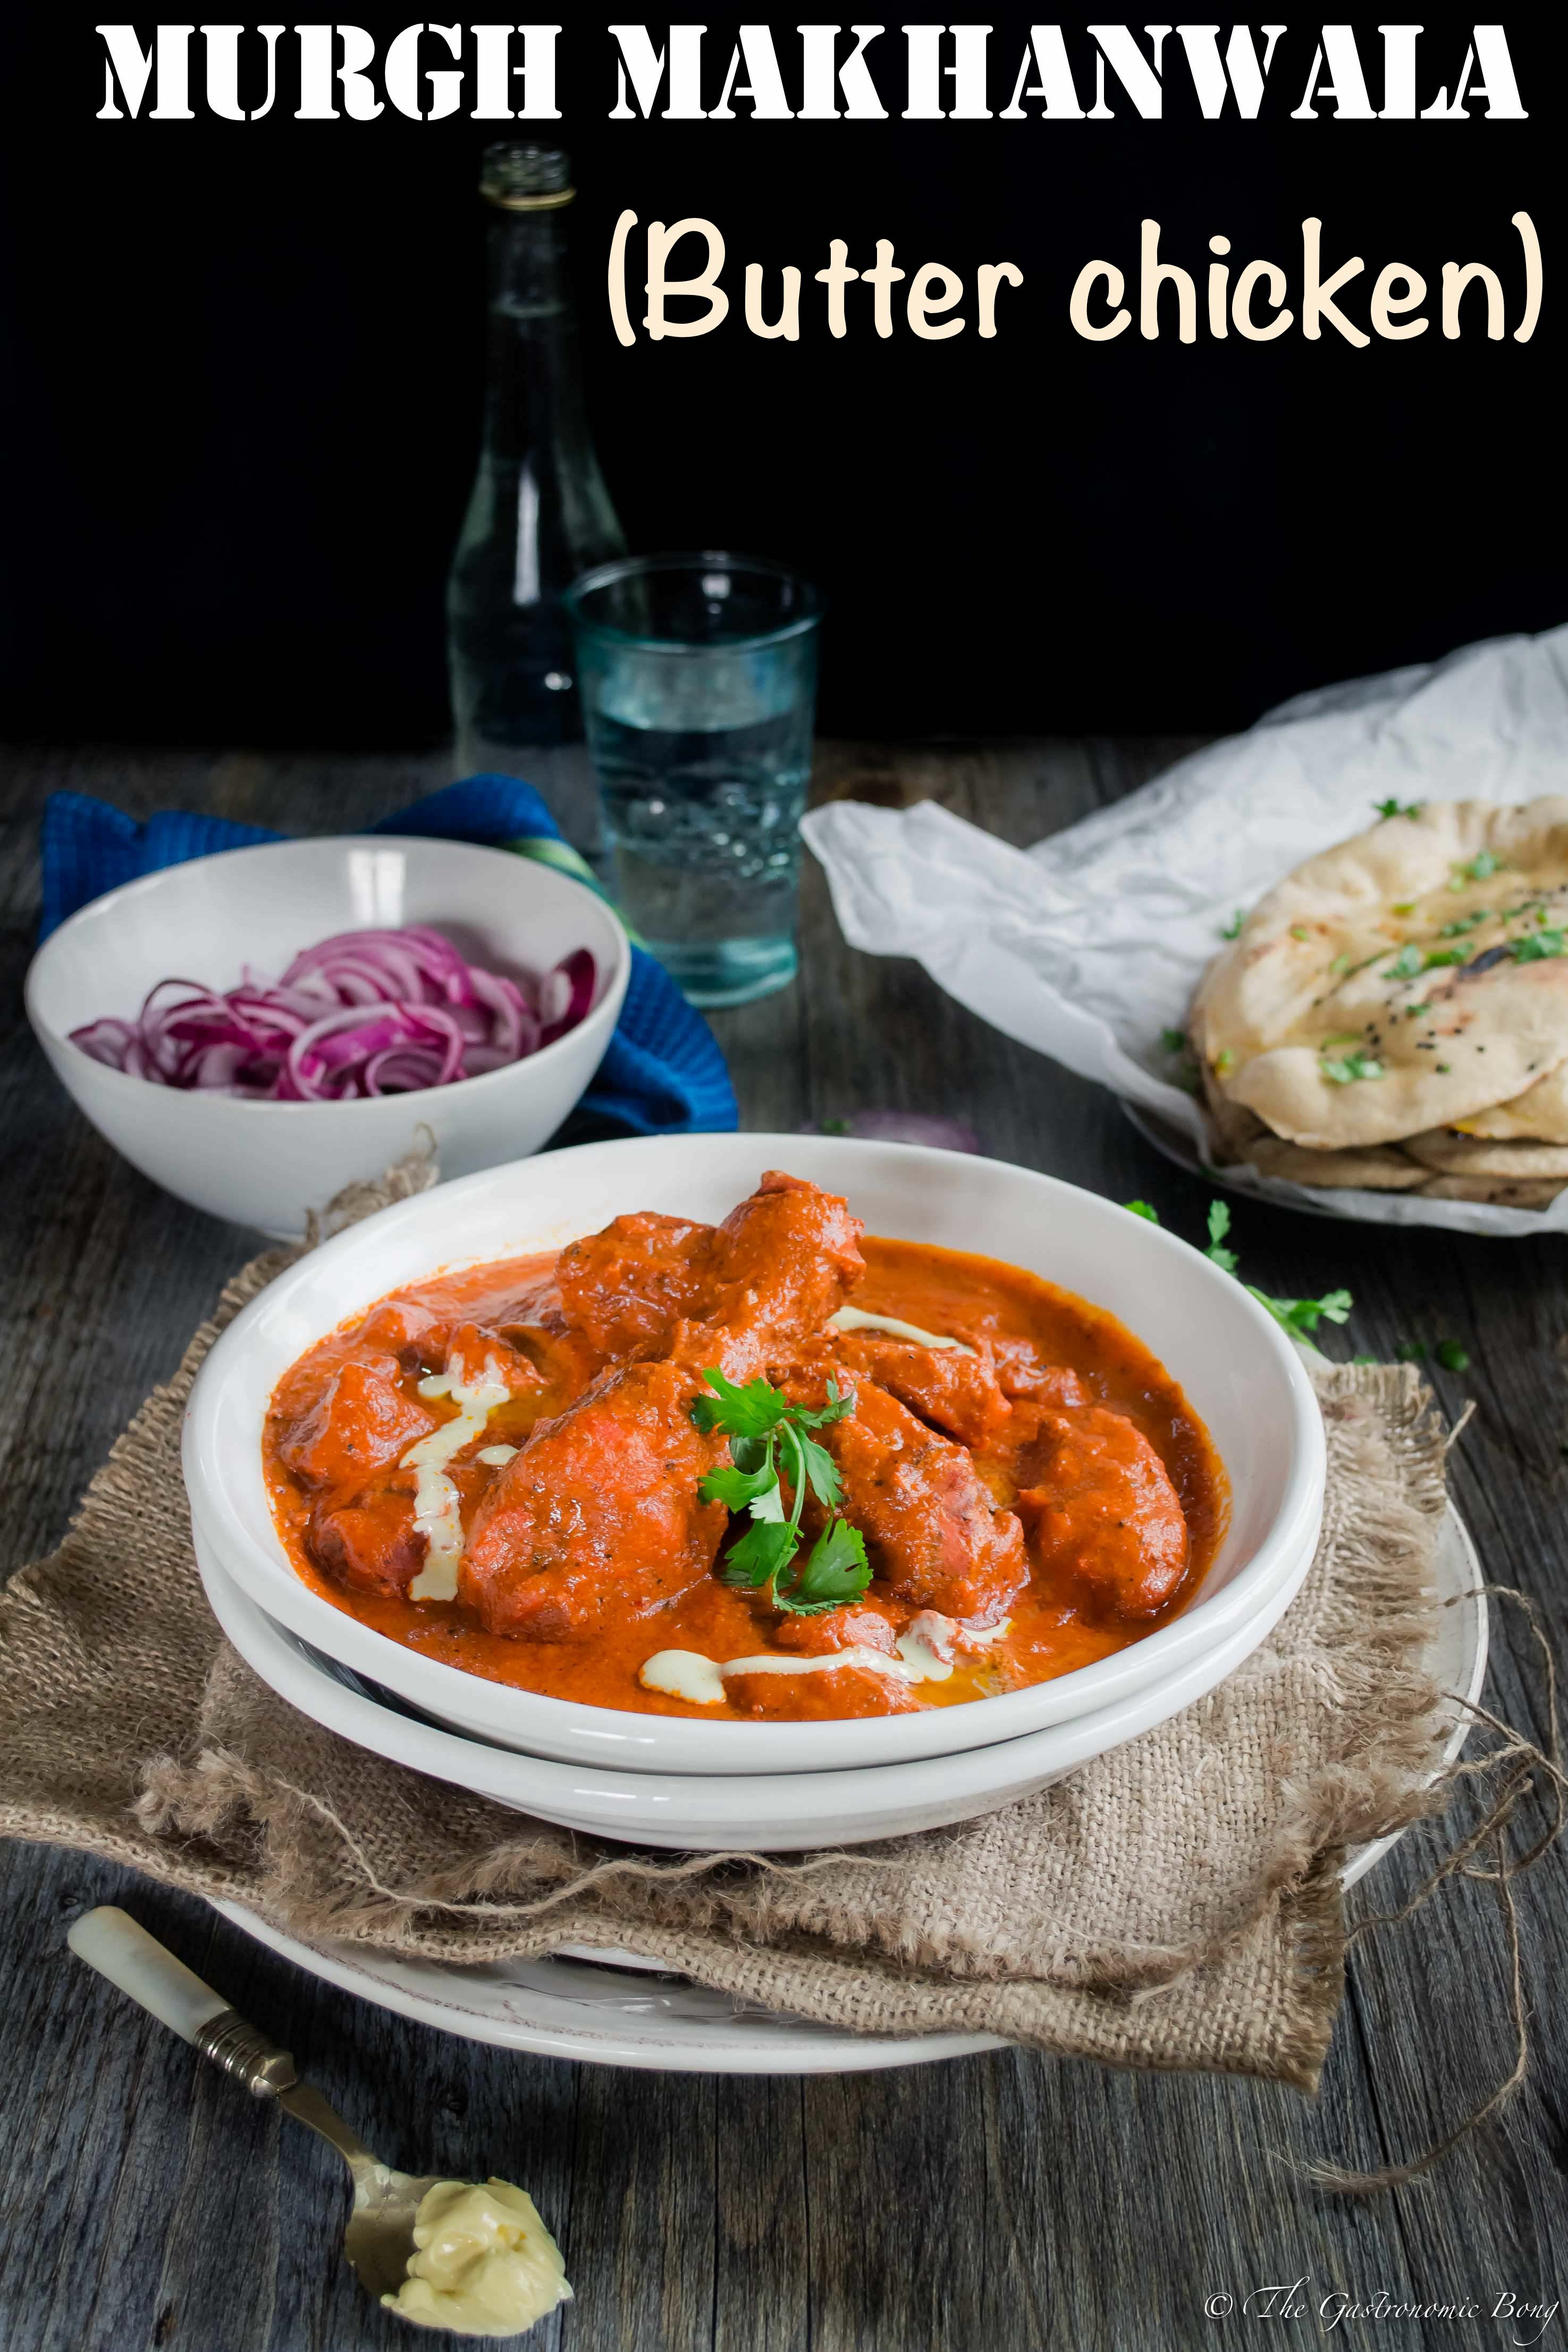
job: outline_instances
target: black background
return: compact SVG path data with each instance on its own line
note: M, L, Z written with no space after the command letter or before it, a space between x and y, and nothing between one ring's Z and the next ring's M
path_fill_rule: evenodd
M564 10L558 126L520 131L566 143L581 194L572 220L593 414L604 467L634 548L723 543L794 561L829 598L820 722L827 732L899 735L1230 728L1296 689L1563 618L1563 360L1556 295L1562 201L1561 11L1505 20L1528 122L1294 122L1317 26L1290 23L1258 122L1199 120L1174 37L1167 44L1167 121L1143 122L1113 83L1114 122L905 123L900 26L874 46L885 123L723 123L615 122L611 18ZM442 583L474 462L482 389L484 209L473 192L486 124L291 121L103 123L100 9L14 0L4 19L4 589L0 651L9 733L74 740L416 747L445 733ZM1068 294L1083 262L1104 255L1135 278L1140 218L1162 221L1164 254L1202 276L1211 233L1285 266L1298 312L1301 222L1321 215L1327 268L1358 252L1369 268L1342 299L1361 320L1378 268L1409 261L1436 293L1445 259L1489 261L1509 290L1509 340L1489 343L1473 290L1462 341L1273 342L1081 341L1067 323ZM837 234L858 263L887 235L902 267L1012 259L1026 283L1000 296L998 337L940 343L876 340L851 289L851 333L832 341L810 277ZM731 317L708 338L620 348L603 296L610 229L625 205L647 220L705 214L726 236ZM800 342L760 342L741 320L742 267L796 262L806 274ZM1469 17L1426 12L1418 103L1458 79ZM1522 297L1515 210L1532 214L1545 251L1546 305L1531 344L1512 341ZM1001 108L1034 11L989 9ZM716 87L740 13L704 9ZM1374 104L1381 104L1382 46L1373 22L1357 25ZM781 57L794 79L795 21L775 20ZM358 17L383 38L409 16Z

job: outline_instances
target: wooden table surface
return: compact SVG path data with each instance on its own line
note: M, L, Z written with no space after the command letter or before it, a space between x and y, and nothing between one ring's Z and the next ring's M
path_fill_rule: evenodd
M1564 2322L1492 2316L1500 2298L1551 2304L1568 2279L1568 2049L1557 1969L1568 1969L1568 1905L1555 1856L1521 1895L1534 2052L1528 2088L1421 2184L1366 2200L1321 2195L1296 2169L1314 2156L1369 2168L1419 2151L1509 2073L1513 2053L1503 1939L1489 1890L1450 1883L1415 1920L1360 1945L1319 2101L1242 2080L1143 2076L1009 2051L924 2067L806 2080L658 2075L500 2053L405 2022L299 1974L202 1906L79 1853L0 1847L6 1986L0 2095L0 2340L6 2352L342 2352L412 2341L363 2299L338 2257L344 2186L329 2151L236 2088L67 1957L64 1930L82 1907L121 1900L276 2038L380 2152L414 2170L495 2171L527 2183L564 2248L577 2296L531 2338L545 2352L1035 2352L1045 2346L1130 2352L1322 2333L1321 2298L1388 2299L1380 2316L1345 2319L1335 2339L1395 2350L1563 2340ZM6 1035L0 1055L4 1292L0 1442L5 1571L54 1546L88 1477L150 1385L164 1377L254 1238L183 1207L132 1172L70 1108L24 1026L19 991L37 919L36 811L49 788L98 790L129 809L201 807L297 831L349 830L446 780L440 759L12 753L0 775ZM1492 1578L1531 1592L1560 1636L1568 1563L1568 1256L1561 1241L1509 1243L1344 1225L1237 1202L1235 1235L1248 1278L1295 1296L1348 1284L1357 1303L1341 1353L1458 1339L1471 1369L1436 1379L1447 1407L1479 1406L1454 1463L1454 1488ZM779 1129L879 1104L966 1117L989 1152L1125 1198L1147 1195L1189 1236L1200 1232L1206 1194L1150 1151L1104 1094L981 1025L910 964L847 951L808 857L800 984L766 1003L716 1017L749 1127ZM1066 825L1156 772L1184 744L1055 741L969 750L824 746L816 791L894 803L931 795L1020 844ZM1495 1604L1489 1703L1542 1740L1542 1684L1513 1611ZM1379 1867L1355 1904L1387 1909L1415 1891L1439 1848L1422 1828ZM1307 2317L1265 2319L1247 2293L1299 2281ZM1409 2305L1476 2306L1477 2316L1402 2315Z

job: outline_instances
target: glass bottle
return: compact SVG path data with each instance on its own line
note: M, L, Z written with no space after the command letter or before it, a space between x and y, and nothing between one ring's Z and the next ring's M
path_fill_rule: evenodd
M585 413L576 320L566 275L565 208L573 199L567 155L556 149L500 142L486 149L479 192L498 211L489 231L489 348L483 439L478 471L447 583L448 660L459 775L488 769L520 775L541 789L568 839L589 851L599 845L597 798L585 750L563 593L581 572L626 552L625 539L600 471Z

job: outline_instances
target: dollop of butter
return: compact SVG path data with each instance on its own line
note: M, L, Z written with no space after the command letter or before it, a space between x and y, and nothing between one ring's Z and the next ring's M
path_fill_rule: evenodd
M421 2200L413 2231L416 2251L409 2260L407 2276L395 2294L383 2294L382 2305L405 2320L464 2336L497 2337L520 2335L572 2295L562 2255L526 2191L493 2177L485 2185L451 2180L436 2182Z

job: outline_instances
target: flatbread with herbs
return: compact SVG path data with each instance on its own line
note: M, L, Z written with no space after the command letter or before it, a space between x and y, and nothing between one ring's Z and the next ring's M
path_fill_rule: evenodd
M1191 1022L1192 1046L1226 1104L1253 1111L1274 1134L1313 1151L1360 1150L1474 1119L1518 1099L1550 1077L1553 1105L1568 1103L1568 796L1550 796L1517 808L1480 803L1434 803L1389 814L1364 833L1305 863L1267 895L1199 984Z

